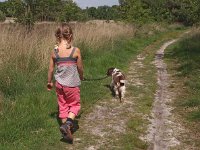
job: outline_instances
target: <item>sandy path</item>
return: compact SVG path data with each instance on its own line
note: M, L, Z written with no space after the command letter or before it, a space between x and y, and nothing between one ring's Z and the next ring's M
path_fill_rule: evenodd
M123 148L117 143L120 143L121 136L122 136L127 133L127 121L129 121L131 117L132 118L135 113L134 107L135 107L134 99L138 98L137 97L133 97L130 92L131 91L127 91L125 95L124 103L120 103L118 98L106 99L104 99L97 103L94 107L91 112L82 118L80 123L81 125L79 131L83 135L84 139L75 137L74 142L75 144L69 148L68 146L67 149L80 149L91 150L106 149L110 150L111 149L120 150ZM131 86L141 86L144 84L138 78L137 67L141 68L144 65L140 62L145 58L141 58L139 54L137 58L134 62L130 63L130 67L127 76L126 74L127 80L127 89ZM108 90L108 91L110 95L110 91Z
M171 91L168 90L168 89L170 85L169 75L167 72L167 66L164 62L163 60L164 54L165 49L170 45L177 41L177 39L165 43L156 53L155 59L154 63L157 69L157 83L158 87L157 88L153 105L152 114L152 119L149 119L151 123L149 126L148 131L149 132L147 136L146 135L146 140L150 143L151 143L149 147L148 146L148 150L167 150L171 148L169 147L173 147L180 144L180 142L176 139L176 135L175 134L181 129L179 124L175 123L174 117L170 110L174 109L170 106L170 102L171 102L175 94Z

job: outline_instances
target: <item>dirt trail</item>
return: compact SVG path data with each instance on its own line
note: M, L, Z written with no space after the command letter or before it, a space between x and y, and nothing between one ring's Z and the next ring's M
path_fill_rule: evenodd
M170 106L170 102L171 102L175 94L171 91L168 90L170 85L169 75L167 72L167 67L163 60L164 54L164 50L170 45L177 41L177 39L165 43L156 53L155 59L154 63L157 69L157 81L158 87L156 91L152 112L152 117L153 118L149 119L151 123L149 126L148 131L149 132L147 136L146 135L146 140L150 143L151 143L149 147L148 146L148 150L167 150L171 148L169 147L173 147L180 144L180 143L176 138L176 133L178 133L178 130L182 130L180 126L177 122L175 123L174 117L171 113L172 107Z
M139 97L134 97L129 93L131 92L127 90L124 101L123 103L120 103L118 98L106 99L102 100L95 105L91 112L82 118L80 123L81 125L79 131L79 133L84 134L80 137L84 137L84 139L79 138L75 138L74 140L75 144L69 148L68 146L67 149L80 149L91 150L106 149L111 150L109 149L121 150L122 148L120 144L121 136L128 133L127 132L127 122L135 113L133 108L137 106L136 105L133 100ZM138 54L137 59L137 60L131 63L130 66L128 73L126 76L127 78L127 89L131 86L141 86L143 85L142 81L138 78L138 74L136 70L136 66L140 68L144 65L140 62L145 58L143 58L139 55Z

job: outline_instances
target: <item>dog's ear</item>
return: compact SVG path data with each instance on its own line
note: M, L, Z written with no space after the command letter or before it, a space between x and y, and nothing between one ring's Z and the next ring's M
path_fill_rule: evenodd
M107 72L107 75L110 76L111 76L113 71L115 68L111 67L113 68L109 68Z

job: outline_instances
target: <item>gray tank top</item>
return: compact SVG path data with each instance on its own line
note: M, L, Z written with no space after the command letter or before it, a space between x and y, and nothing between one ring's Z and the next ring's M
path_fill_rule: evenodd
M71 87L76 87L81 85L81 83L77 67L77 58L73 58L73 55L76 49L75 47L74 47L69 57L61 57L58 55L59 49L57 48L54 49L54 52L56 57L54 61L55 61L56 65L56 70L54 76L55 76L55 80L59 83L64 86Z

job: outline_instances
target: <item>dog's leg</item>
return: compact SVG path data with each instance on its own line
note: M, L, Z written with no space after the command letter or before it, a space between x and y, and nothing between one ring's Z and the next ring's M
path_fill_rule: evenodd
M119 89L120 97L120 102L122 102L124 98L125 92L125 86L121 86Z
M117 86L114 86L114 90L116 98L118 95L119 97L119 93L118 88Z
M120 104L122 101L122 93L120 89L121 88L118 88L119 94Z
M110 85L111 90L113 90L114 86L114 84L113 77L111 82Z
M111 82L110 86L111 90L114 88L114 84Z
M123 99L125 95L126 88L127 87L123 86L121 87L122 97Z

